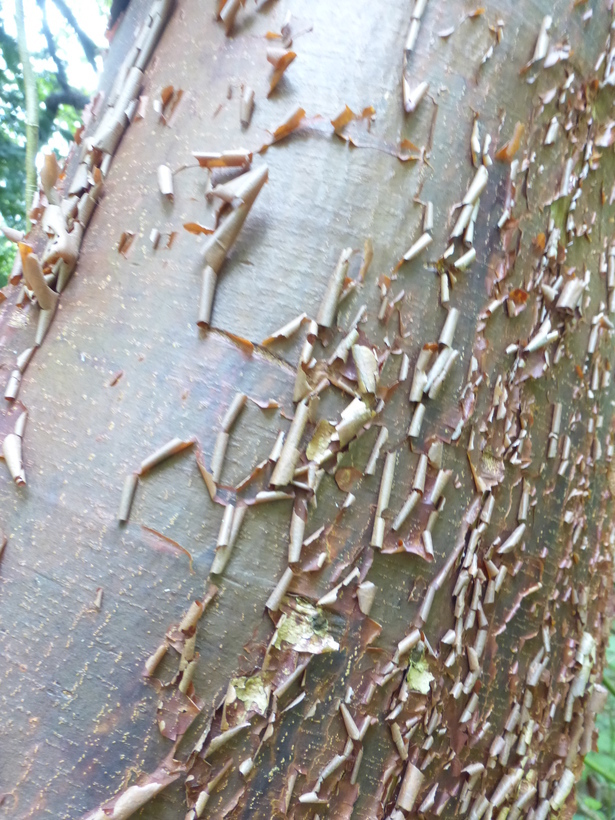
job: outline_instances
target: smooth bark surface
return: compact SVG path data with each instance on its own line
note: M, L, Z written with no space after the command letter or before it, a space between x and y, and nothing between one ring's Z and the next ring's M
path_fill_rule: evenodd
M294 58L271 94L267 48L288 44L285 5L239 6L231 26L198 0L179 0L143 77L142 108L117 147L78 259L46 338L24 373L18 398L0 416L2 435L12 434L23 404L29 412L22 443L27 486L16 486L5 469L0 489L1 527L8 539L0 566L3 670L0 697L3 810L14 817L119 817L151 797L139 817L175 818L207 801L202 817L404 817L420 808L425 816L535 816L574 811L573 783L589 747L611 612L613 526L612 299L608 255L614 229L610 12L606 3L494 2L472 17L476 4L428 1L405 70L411 90L426 80L430 90L405 114L401 73L413 4L293 0L288 6ZM345 248L352 249L347 276L356 283L306 359L310 407L299 443L276 452L300 468L332 446L315 494L313 469L298 473L296 484L271 487L273 445L302 406L292 401L309 322L287 339L269 338L302 313L315 320ZM194 233L194 224L214 230L219 199L206 197L215 174L199 166L193 153L252 151L252 169L268 165L268 178L250 207L234 200L220 223L243 222L218 271L220 243ZM0 309L1 362L8 378L35 336L39 306L16 307L17 286ZM456 238L453 256L442 258L476 173L470 148L475 115L481 132L477 166L489 168L474 227L475 261L453 266L471 248ZM113 45L102 87L107 95L151 5L133 0ZM197 326L203 268L217 273L209 329ZM139 477L132 507L127 499L143 460L175 438L188 445ZM426 344L432 383L409 402L417 363ZM299 106L306 111L300 129L265 149L276 129ZM342 414L355 393L371 411L352 432ZM553 15L547 54L527 69L546 13ZM328 364L363 304L365 309L342 359ZM250 126L240 124L245 85L256 90ZM210 476L216 443L226 448L217 491ZM173 197L159 192L158 168L173 170ZM425 231L434 236L409 262L397 263ZM413 490L420 496L398 530L391 526ZM249 398L230 425L223 420L238 392ZM554 115L560 128L554 145L542 145ZM407 436L420 404L425 408L419 432ZM337 117L347 104L359 117L345 124ZM228 505L246 511L233 531ZM289 548L307 539L289 572ZM483 166L482 149L489 133L493 160ZM427 201L433 203L433 230L423 224ZM291 497L259 504L268 490ZM376 468L363 475L377 440ZM441 304L443 274L450 289L449 303ZM441 355L445 379L430 368Z

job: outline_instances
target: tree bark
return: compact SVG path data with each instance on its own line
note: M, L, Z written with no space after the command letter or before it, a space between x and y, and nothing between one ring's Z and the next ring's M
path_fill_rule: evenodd
M2 559L5 676L2 697L5 800L15 816L121 818L144 806L142 817L370 818L572 816L575 786L605 692L600 683L612 609L615 482L611 370L615 272L612 227L613 10L542 0L492 3L482 14L473 3L292 2L290 23L280 5L224 5L220 21L197 0L177 2L141 81L137 73L145 35L171 4L132 1L114 39L94 117L71 164L73 196L91 197L104 169L104 192L85 234L75 274L61 294L46 337L19 378L2 419L4 438L22 447L26 485L0 484L6 546ZM3 367L14 374L18 355L32 347L40 311L35 299L19 308L16 287L0 309ZM30 242L45 271L58 265L60 239L33 233ZM27 280L42 307L54 298L31 272ZM141 95L140 109L115 148L131 100ZM75 238L80 218L65 204L67 236ZM198 310L201 288L212 310ZM291 48L295 59L267 48ZM288 65L272 91L272 75Z

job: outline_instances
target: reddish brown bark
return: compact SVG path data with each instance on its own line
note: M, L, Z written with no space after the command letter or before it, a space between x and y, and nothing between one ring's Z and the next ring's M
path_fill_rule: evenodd
M149 3L134 1L115 36L101 97L63 185L65 223L41 198L40 222L58 235L47 245L40 228L28 241L47 272L57 265L63 287L43 341L30 360L40 308L10 287L0 310L3 367L15 393L0 418L10 462L27 485L0 484L2 528L9 540L3 555L3 801L14 816L123 818L147 796L147 817L359 817L451 816L537 818L574 808L574 788L603 694L599 682L611 613L614 469L611 367L615 272L612 238L612 10L562 2L494 3L482 12L470 3L386 4L296 2L288 21L281 6L226 3L222 22L195 0L178 1L148 62L131 49L142 25L156 27ZM271 43L296 53L271 93ZM69 269L83 215L99 194L72 279ZM37 279L38 303L56 303ZM126 107L135 117L118 142ZM76 213L68 207L72 190L82 204Z

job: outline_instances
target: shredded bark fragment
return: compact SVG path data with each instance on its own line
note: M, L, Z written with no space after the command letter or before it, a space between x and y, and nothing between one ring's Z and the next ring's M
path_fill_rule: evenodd
M158 167L157 174L158 182L160 193L169 200L173 200L174 196L173 174L170 168L165 165L161 165Z
M423 783L424 777L423 773L412 763L408 761L399 793L397 799L397 806L407 812L412 811L421 789Z
M293 62L297 55L294 51L284 49L277 47L271 47L267 49L267 60L273 66L274 70L270 80L270 88L267 96L270 96L278 84L289 65Z
M405 113L413 113L426 94L429 88L429 83L425 81L421 82L412 89L405 76L402 77L403 102Z
M212 739L202 754L203 759L206 759L225 745L233 738L251 725L250 722L244 722L239 725L229 729L212 738Z
M299 128L306 115L305 110L298 105L295 109L293 109L280 125L275 128L271 133L271 142L275 143L285 138ZM267 144L263 147L267 148Z
M193 152L193 155L197 161L200 167L211 169L214 168L237 168L246 169L250 166L253 156L252 152L245 149L237 149L220 152Z
M293 319L262 341L262 345L266 346L283 339L289 339L299 330L301 326L308 318L306 313L303 313Z
M409 261L415 258L426 248L430 245L433 239L429 232L424 232L421 236L406 252L403 257L403 261Z
M183 440L179 438L174 438L166 444L161 447L141 462L138 475L142 476L163 461L173 456L194 445L196 439Z
M144 674L151 676L153 675L157 667L166 654L168 647L166 643L161 643L154 653L146 660L144 670L145 668Z
M518 121L515 126L513 135L510 140L506 142L504 146L495 153L495 158L502 161L511 162L515 154L518 150L521 144L521 141L525 132L525 125Z
M126 820L169 785L178 779L185 770L186 766L170 758L151 774L144 777L141 783L129 787L115 797L101 805L98 809L84 816L82 820Z
M219 14L219 18L222 22L224 26L226 35L229 36L232 31L238 11L242 4L240 0L226 0L224 5Z

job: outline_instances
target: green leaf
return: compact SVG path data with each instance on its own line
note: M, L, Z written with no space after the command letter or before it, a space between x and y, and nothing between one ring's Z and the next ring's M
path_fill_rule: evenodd
M601 801L589 796L584 798L583 803L589 808L597 811L601 809L602 805Z
M586 766L602 776L610 782L615 784L615 759L609 756L599 753L591 752L586 755L585 762Z
M606 673L603 678L603 683L604 685L608 690L611 695L615 695L615 684L614 684L607 678Z

